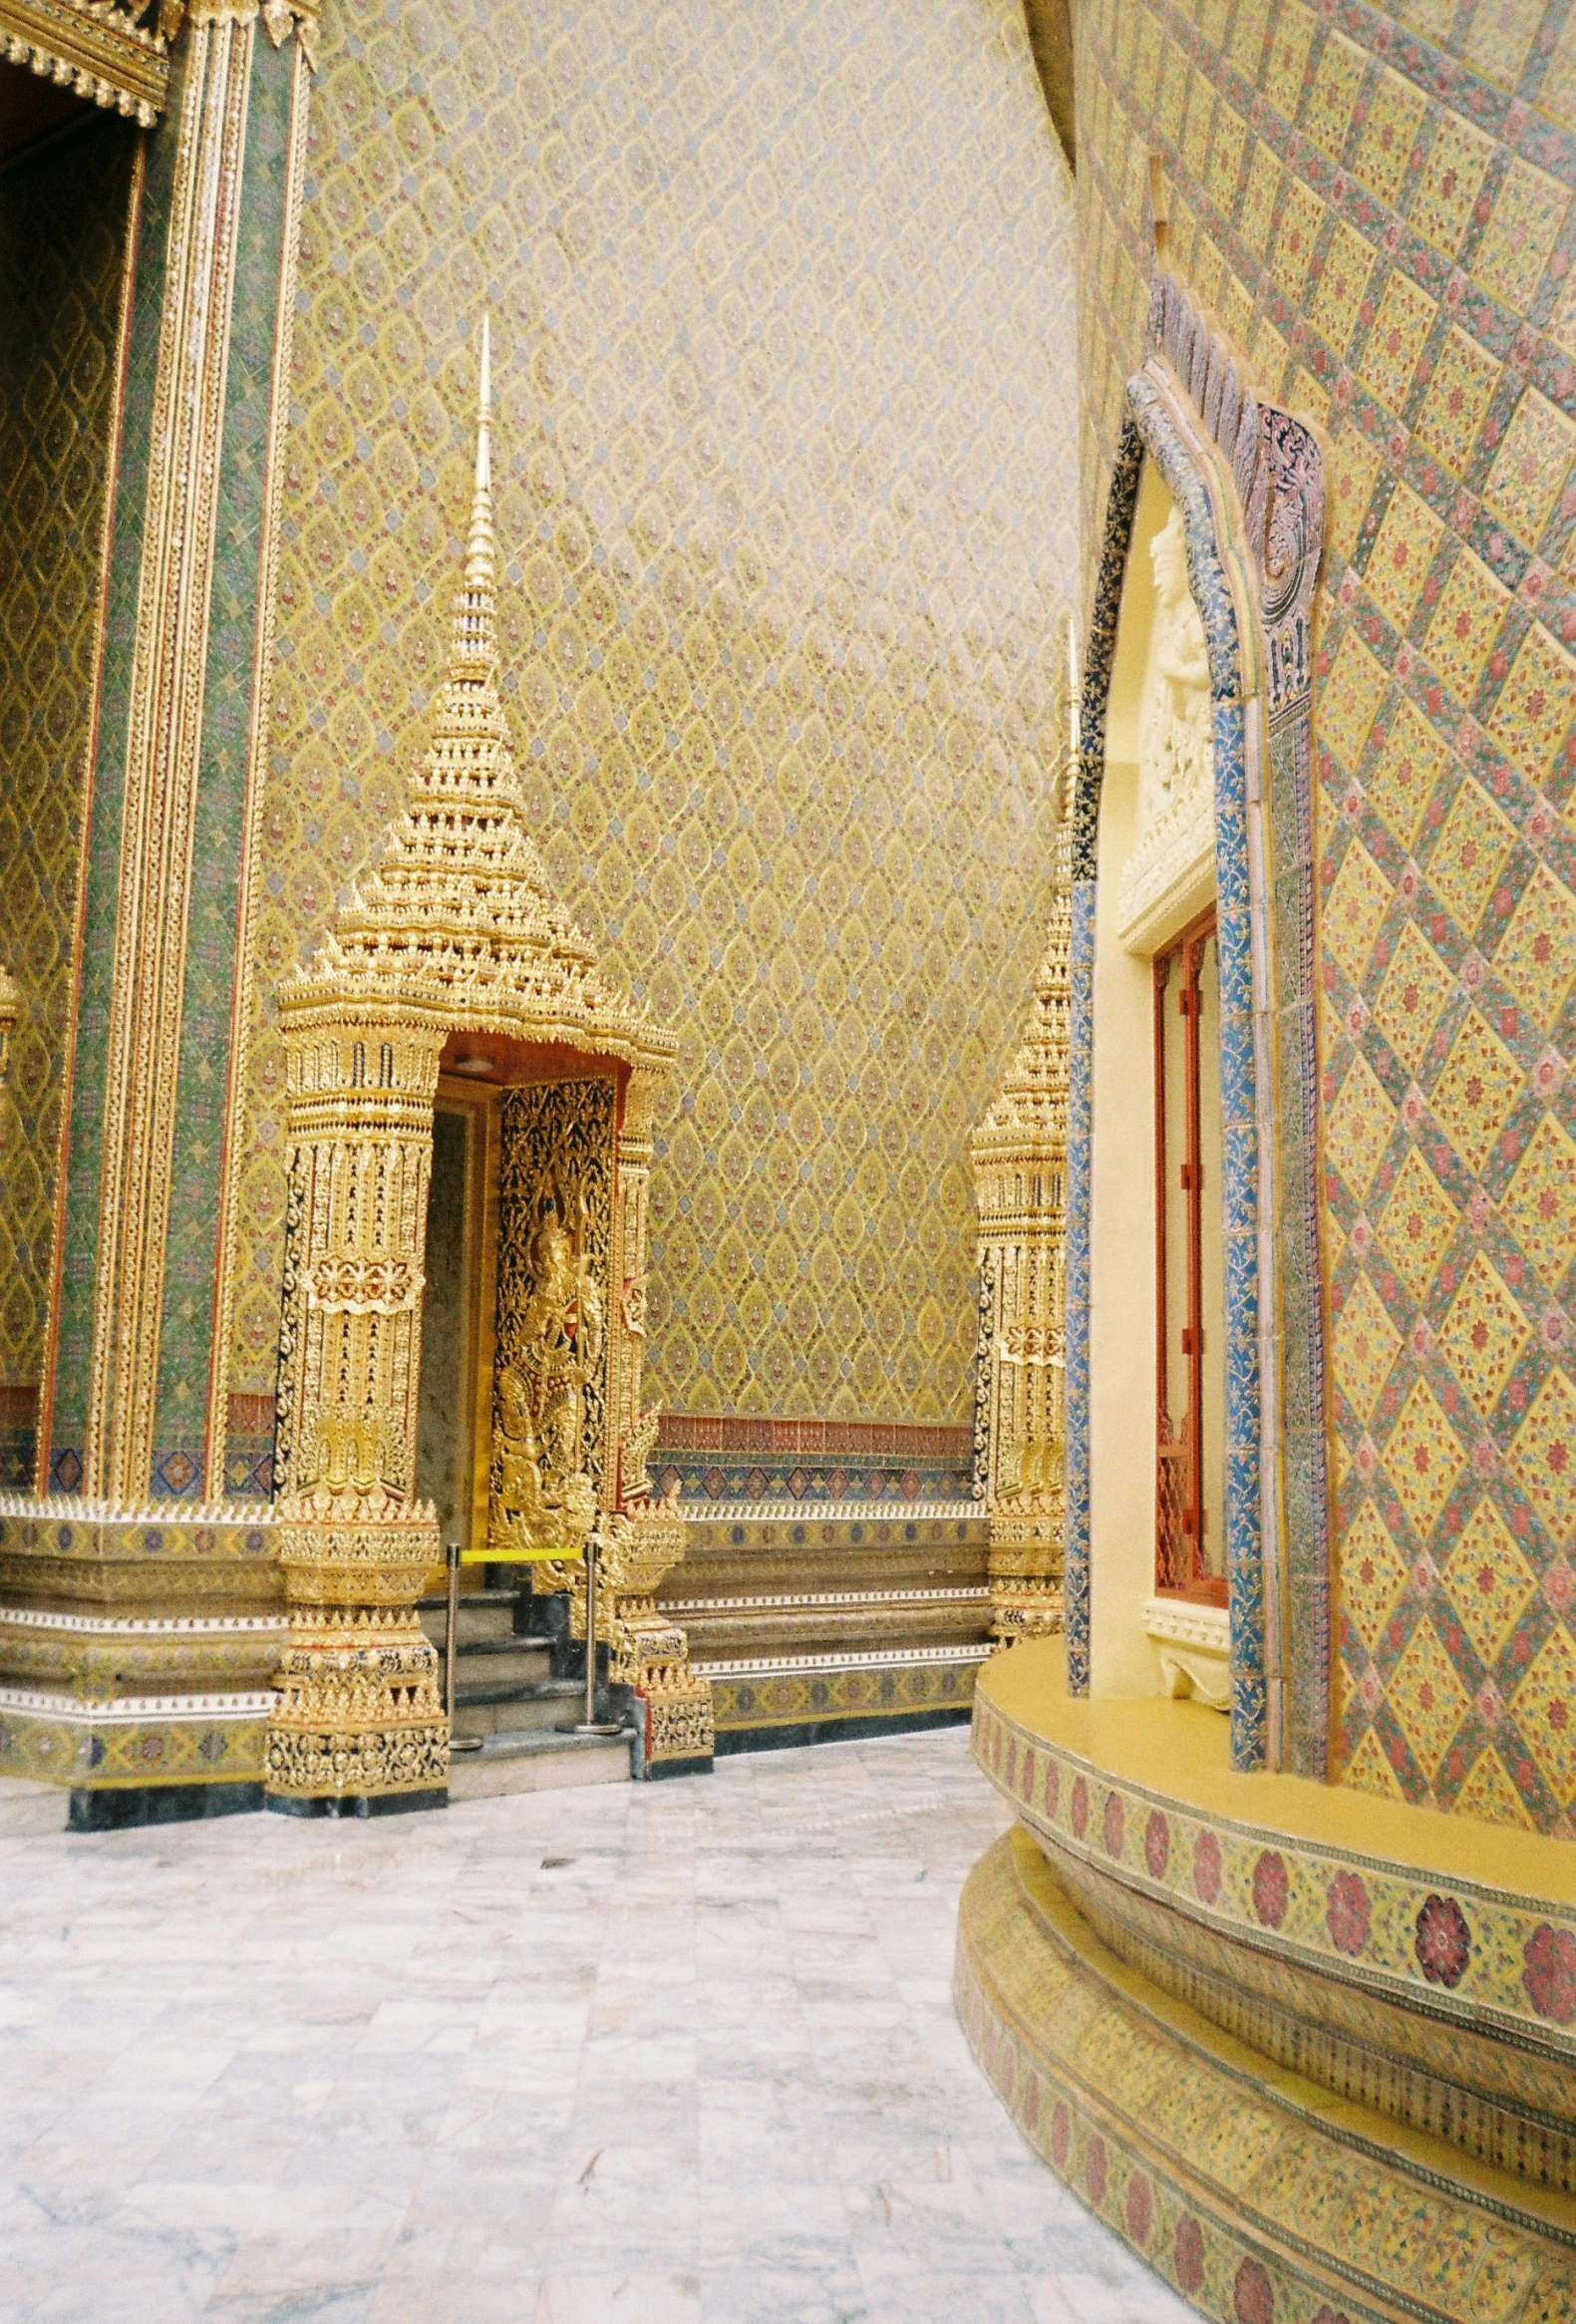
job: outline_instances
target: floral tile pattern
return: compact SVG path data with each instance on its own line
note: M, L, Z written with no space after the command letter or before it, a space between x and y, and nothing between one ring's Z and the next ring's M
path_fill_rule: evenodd
M1134 1781L1112 1778L1063 1745L1026 1730L993 1701L988 1674L975 1691L974 1757L1030 1829L1215 1930L1251 1939L1262 1949L1357 1977L1369 1989L1399 2001L1423 2002L1437 2018L1507 2030L1542 2058L1576 2065L1576 1909L1441 1876L1203 1812ZM1434 1737L1447 1737L1461 1716L1451 1655L1430 1631L1403 1649ZM1557 1651L1537 1683L1551 1705L1566 1667ZM1360 1942L1355 1943L1349 1907L1360 1883L1368 1905ZM1546 1751L1563 1750L1569 1729L1556 1725ZM1563 1985L1554 1970L1568 1961L1571 1981Z
M234 1134L245 1157L230 1390L253 1397L272 1390L283 1214L282 1056L270 1013L277 981L314 943L384 828L438 666L467 491L475 332L492 310L503 663L529 811L551 877L617 979L682 1034L651 1180L650 1394L677 1414L965 1424L976 1322L966 1136L1014 1043L1049 899L1054 775L1067 742L1064 613L1076 590L1071 179L1048 132L1019 8L948 0L918 17L797 0L776 16L464 0L443 14L352 0L324 14L305 194L264 834L269 858L249 1000L249 1083Z
M1119 459L1123 381L1141 350L1149 301L1148 154L1162 151L1169 212L1166 262L1220 320L1257 385L1327 430L1332 508L1316 691L1323 1215L1328 1284L1343 1765L1349 1782L1547 1830L1576 1834L1576 1793L1548 1728L1550 1640L1571 1640L1567 1271L1576 1243L1576 1109L1571 1096L1576 858L1567 809L1576 790L1576 11L1565 5L1267 8L1258 0L1106 2L1080 14L1082 344L1093 351L1081 420L1086 538ZM1475 1577L1504 1555L1506 1581L1486 1628ZM1406 1575L1377 1623L1378 1576Z

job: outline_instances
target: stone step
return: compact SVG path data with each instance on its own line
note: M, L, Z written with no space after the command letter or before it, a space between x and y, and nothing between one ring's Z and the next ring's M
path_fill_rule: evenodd
M552 1789L627 1782L631 1773L631 1740L627 1735L609 1739L572 1737L515 1728L488 1735L480 1751L454 1755L450 1764L449 1795L451 1806L487 1798Z
M468 1687L535 1686L551 1679L551 1649L548 1640L520 1636L469 1641L462 1636L457 1650L457 1684L463 1696Z
M569 1719L583 1700L583 1683L572 1680L543 1680L530 1684L495 1685L462 1682L457 1678L457 1699L453 1723L455 1733L464 1736L491 1737L503 1732L551 1734L557 1722Z
M992 1604L985 1591L937 1603L845 1599L835 1605L815 1606L787 1600L759 1606L689 1604L673 1613L684 1627L692 1660L731 1659L761 1655L804 1656L842 1651L971 1644L989 1634Z
M522 1594L516 1590L488 1590L462 1592L459 1602L458 1646L463 1652L468 1644L509 1639L514 1633L515 1609ZM447 1599L440 1594L421 1598L417 1609L425 1632L434 1645L442 1650L447 1636Z

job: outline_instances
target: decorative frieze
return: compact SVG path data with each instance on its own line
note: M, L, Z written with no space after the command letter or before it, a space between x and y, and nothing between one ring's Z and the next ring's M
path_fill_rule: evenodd
M149 0L0 0L0 57L150 129L164 109L169 71L166 18L170 12L167 0L157 30L139 21L149 13Z

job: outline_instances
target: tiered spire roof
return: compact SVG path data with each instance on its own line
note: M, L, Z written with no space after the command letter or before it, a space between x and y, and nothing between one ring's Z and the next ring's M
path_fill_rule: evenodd
M355 884L312 962L281 997L293 1009L347 999L438 1010L475 1027L623 1055L674 1053L673 1037L618 1000L597 968L595 952L557 897L529 832L498 681L495 548L490 482L490 344L483 321L473 492L464 579L456 592L448 670L433 704L431 738L379 862Z
M1024 1036L997 1095L970 1137L970 1152L976 1169L1017 1157L1040 1160L1065 1157L1067 1142L1072 892L1072 816L1073 762L1071 755L1063 784L1053 860L1053 891L1045 952L1035 980Z

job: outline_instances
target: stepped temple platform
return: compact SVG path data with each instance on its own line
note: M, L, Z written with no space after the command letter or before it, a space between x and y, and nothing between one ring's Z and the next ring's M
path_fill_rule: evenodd
M974 1757L1015 1811L1016 1828L986 1851L964 1889L955 1972L956 2005L976 2056L1032 2146L1093 2210L1202 2313L1225 2324L1561 2323L1576 2314L1576 1860L1569 1845L1290 1777L1232 1772L1226 1720L1191 1702L1070 1700L1061 1641L1038 1641L992 1658L975 1688Z
M657 1591L657 1610L684 1628L694 1672L712 1687L718 1753L778 1748L961 1724L969 1718L976 1672L990 1652L989 1534L986 1519L972 1502L719 1502L685 1507L686 1551Z

